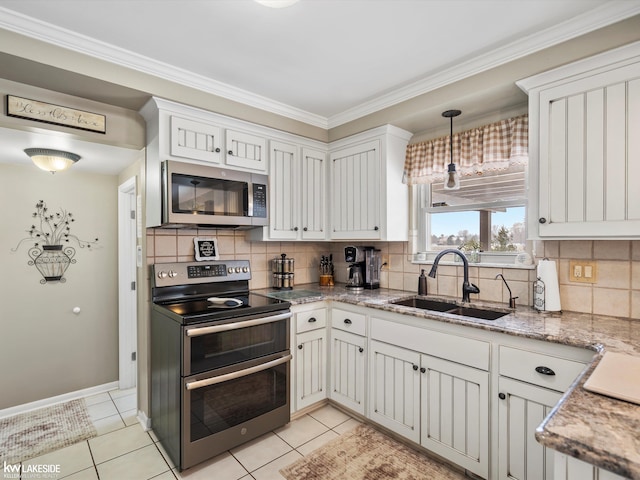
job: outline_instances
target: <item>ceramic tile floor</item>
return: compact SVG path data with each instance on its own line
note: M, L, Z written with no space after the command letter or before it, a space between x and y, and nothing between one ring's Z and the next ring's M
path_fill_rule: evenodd
M147 479L162 480L187 479L192 480L282 480L278 470L358 425L358 421L328 404L280 428L181 473L176 470L151 430L145 433L136 418L136 393L133 389L100 394L86 399L90 416L98 431L98 436L88 440L30 460L24 464L60 464L60 475L50 478L73 480L143 480Z

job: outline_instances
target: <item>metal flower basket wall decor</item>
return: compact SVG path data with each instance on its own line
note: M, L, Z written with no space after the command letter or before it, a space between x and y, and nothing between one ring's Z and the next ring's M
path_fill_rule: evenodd
M34 265L43 277L40 283L44 284L48 282L57 281L64 282L67 280L63 276L69 265L77 262L74 258L76 251L74 247L69 245L72 241L80 248L90 248L98 242L98 237L93 241L84 241L71 233L71 225L75 220L71 212L61 209L54 213L50 213L44 201L40 200L36 205L36 210L32 215L34 222L28 231L29 237L22 239L12 251L16 252L23 243L32 242L33 244L28 251L30 259L27 265Z

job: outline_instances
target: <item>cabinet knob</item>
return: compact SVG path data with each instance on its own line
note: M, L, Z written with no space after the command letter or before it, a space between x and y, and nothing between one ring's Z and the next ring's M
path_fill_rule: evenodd
M425 367L421 367L420 370L421 373L426 373L426 369Z
M499 393L498 395L499 399L503 400L506 399L506 395L503 393Z
M359 352L362 353L364 352L364 348L363 347L359 347Z
M541 374L551 376L555 376L555 373L551 368L543 366L539 366L535 368L535 371Z
M377 227L376 225L374 228L375 231L378 231L379 229L378 225Z
M296 227L295 226L293 230L297 232L299 229L297 226Z
M416 371L420 368L418 366L414 364L412 367L414 371Z
M539 223L542 224L546 223L547 222L546 218L542 217L540 218L539 219Z
M303 230L303 231L307 232L305 231L308 231L308 228L306 227L304 227Z
M220 148L219 147L215 149L215 152L218 153L220 152Z
M310 317L308 320L309 323L313 323L316 322L316 318L314 317Z
M227 153L232 156L233 155L233 151L231 150L230 149Z
M300 351L303 347L303 346L301 343L299 346L298 344L298 348Z
M344 319L344 323L348 325L352 324L352 322L349 318L345 318L347 319Z

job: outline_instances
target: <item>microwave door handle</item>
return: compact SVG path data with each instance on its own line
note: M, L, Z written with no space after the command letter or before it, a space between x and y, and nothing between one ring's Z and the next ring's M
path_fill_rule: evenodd
M288 362L292 359L292 355L289 354L275 360L242 370L197 381L187 382L185 385L187 390L192 390L224 382L246 376L265 370L269 369L284 363Z
M254 184L251 183L247 184L247 216L249 217L253 217L254 204L253 197L254 194L253 189L253 185Z
M216 333L248 327L271 323L291 318L292 314L288 312L282 314L237 322L220 325L216 325L205 327L199 327L187 329L185 334L189 337L193 337Z

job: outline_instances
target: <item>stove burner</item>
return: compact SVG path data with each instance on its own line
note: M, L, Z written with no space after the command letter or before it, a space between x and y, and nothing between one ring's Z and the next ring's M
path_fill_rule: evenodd
M231 308L239 307L243 305L243 301L235 298L209 297L206 301L210 302L216 306L225 306Z

